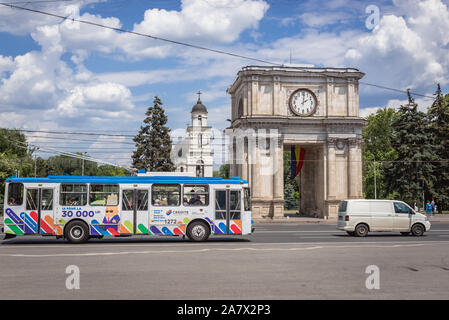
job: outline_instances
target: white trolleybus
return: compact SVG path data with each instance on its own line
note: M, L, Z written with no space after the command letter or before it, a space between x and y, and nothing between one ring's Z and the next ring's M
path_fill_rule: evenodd
M51 176L47 178L6 178L6 184L4 210L4 237L8 238L16 236L31 235L55 236L59 238L64 238L73 243L81 243L93 238L102 238L106 236L157 235L174 236L186 236L193 241L206 241L210 236L225 235L247 235L253 232L251 216L250 193L247 181L237 177L226 179L214 177L200 177L168 175L154 176L144 174L139 176L121 177Z

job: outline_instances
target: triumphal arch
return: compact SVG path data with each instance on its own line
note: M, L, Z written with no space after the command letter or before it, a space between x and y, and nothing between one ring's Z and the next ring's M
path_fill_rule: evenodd
M253 217L258 218L266 217L277 218L283 217L284 199L284 161L284 150L291 150L291 146L298 146L304 150L303 164L300 173L296 178L300 187L300 214L324 218L337 216L339 201L343 199L362 198L362 129L366 121L359 117L358 81L365 75L358 70L351 68L273 67L249 66L240 70L235 81L227 90L232 100L232 124L226 131L230 141L230 176L239 176L248 180L251 188Z

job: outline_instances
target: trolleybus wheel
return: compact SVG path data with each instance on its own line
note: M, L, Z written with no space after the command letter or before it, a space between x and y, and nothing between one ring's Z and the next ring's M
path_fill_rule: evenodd
M84 222L77 221L73 221L68 224L66 228L65 235L69 242L74 243L83 243L88 241L89 239L89 230L87 226Z
M207 240L210 234L209 229L204 222L199 221L195 221L190 224L189 225L187 229L187 234L188 238L192 241L203 241Z

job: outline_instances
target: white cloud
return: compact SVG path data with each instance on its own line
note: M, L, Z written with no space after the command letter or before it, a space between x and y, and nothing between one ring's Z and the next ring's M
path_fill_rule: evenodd
M62 62L59 59L59 54L50 53L46 55L40 52L33 51L21 56L14 57L14 67L9 69L10 73L9 77L3 78L0 87L0 106L4 111L13 108L44 108L45 105L51 105L55 101L58 90L62 90L67 80L72 74L71 70ZM62 81L56 81L57 78Z
M344 12L332 12L328 13L318 12L320 13L312 12L307 12L300 15L299 18L304 24L310 27L320 27L328 25L332 25L338 23L345 23L351 16Z
M267 2L260 0L182 0L182 11L168 11L161 9L150 9L146 11L142 22L134 26L134 31L149 34L160 37L167 37L172 39L184 41L194 39L203 42L222 42L229 43L235 41L244 30L257 27L260 20L262 19L269 7Z
M135 24L132 31L157 37L185 42L200 43L229 43L237 40L242 32L246 30L255 30L268 9L268 4L262 0L183 0L181 11L168 11L161 9L150 9L145 11L144 20ZM93 51L109 54L124 55L126 59L139 60L146 58L164 58L171 55L182 55L187 48L180 50L180 47L167 42L125 33L121 33L110 29L66 20L59 24L47 22L46 24L36 24L36 30L32 29L32 37L45 49L50 47L73 53L72 60L76 63L83 61ZM89 13L85 13L78 19L114 28L123 28L120 19L113 17L103 17Z
M417 88L425 90L439 82L443 85L448 83L447 75L449 71L449 36L447 30L449 30L449 11L447 6L439 0L433 0L419 1L411 0L409 1L394 1L399 9L403 9L404 16L386 15L381 18L379 25L375 27L372 33L366 34L359 38L356 46L347 51L345 63L357 67L367 73L367 77L370 81L401 88Z
M401 105L405 105L409 104L408 99L391 99L386 102L384 106L360 108L359 113L360 117L366 117L377 112L377 110L384 108L392 108L398 110ZM433 100L423 97L417 97L419 98L414 98L415 103L418 105L418 110L423 112L427 112L427 109L432 105L433 101ZM433 94L431 93L427 93L426 96L430 96Z
M293 62L336 67L344 67L344 56L351 45L355 45L357 40L361 33L360 31L355 31L349 30L338 33L330 32L320 32L315 29L306 29L301 36L281 38L268 47L258 50L258 56L271 61L285 63L289 61L291 51Z
M102 83L97 85L83 86L76 86L66 98L59 103L55 111L67 117L82 117L88 115L99 117L105 116L115 118L124 116L127 117L127 111L133 109L134 107L131 101L131 93L129 89L119 84L113 83Z
M3 73L10 71L13 69L14 65L12 57L7 57L0 55L0 77L1 77Z
M393 7L388 6L389 14L383 14L382 9L379 25L372 31L365 29L338 29L338 31L323 31L316 28L302 29L299 35L282 38L258 50L251 55L276 62L285 63L289 60L291 51L293 62L313 64L317 66L346 67L354 67L367 74L363 81L405 90L409 88L417 92L422 93L434 89L436 82L444 86L449 83L449 27L449 13L448 6L440 0L396 0ZM316 13L309 15L318 20L309 20L309 26L320 26L333 21L325 11L322 15ZM361 86L361 93L382 95L382 91L365 86ZM335 1L334 6L339 7L345 1Z
M60 23L61 19L50 16L4 6L0 6L0 32L7 32L16 35L25 35L35 30L35 27ZM79 9L93 3L103 2L107 0L74 0L69 4L62 2L53 2L33 4L32 1L21 3L15 3L16 6L21 7L49 12L64 17L76 17L79 12Z

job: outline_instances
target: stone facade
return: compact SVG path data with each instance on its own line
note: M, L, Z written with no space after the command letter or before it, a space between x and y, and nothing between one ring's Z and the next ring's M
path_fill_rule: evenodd
M362 156L361 151L362 131L365 121L359 115L358 82L364 75L356 69L344 68L244 67L239 73L236 80L228 90L232 100L232 125L226 132L230 136L231 176L240 176L249 181L252 194L252 207L254 217L268 217L275 218L283 216L283 150L289 150L291 145L299 145L306 150L305 163L298 178L300 186L300 214L319 217L335 217L338 213L338 205L341 199L362 198ZM304 117L296 115L291 109L289 103L291 95L298 89L309 89L316 97L317 105L313 114Z

